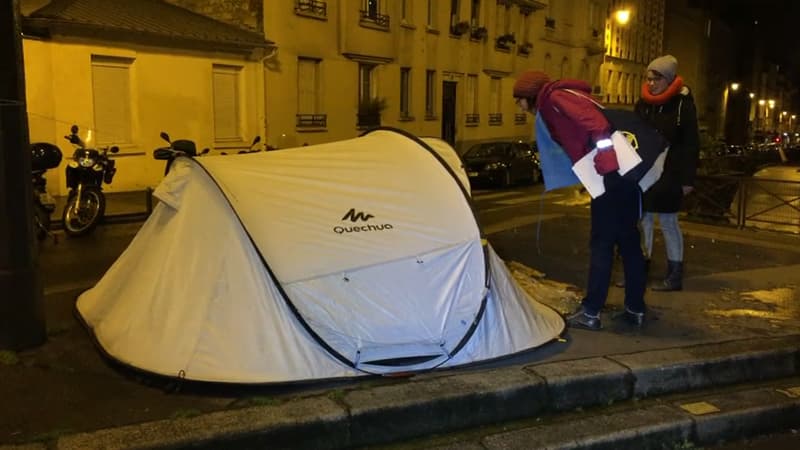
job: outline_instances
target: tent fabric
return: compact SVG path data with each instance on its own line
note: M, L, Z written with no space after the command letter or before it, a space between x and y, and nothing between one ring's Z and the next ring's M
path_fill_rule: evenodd
M154 194L160 201L133 241L98 283L78 298L77 310L106 354L124 363L154 373L201 381L263 383L324 379L421 370L465 364L501 357L543 344L563 332L564 322L556 312L533 301L514 281L500 259L481 236L455 152L440 140L422 140L393 130L378 130L352 140L264 153L177 159Z

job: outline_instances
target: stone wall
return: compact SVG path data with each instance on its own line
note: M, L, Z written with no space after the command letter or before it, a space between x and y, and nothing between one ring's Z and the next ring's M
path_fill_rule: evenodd
M263 29L263 0L165 0L168 2L181 7L220 21L243 28L261 32Z

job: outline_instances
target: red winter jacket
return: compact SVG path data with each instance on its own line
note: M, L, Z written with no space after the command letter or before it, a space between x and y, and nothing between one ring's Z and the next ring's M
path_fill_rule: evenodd
M574 164L594 148L597 141L609 137L611 133L611 128L607 120L590 99L562 90L569 89L590 97L591 88L588 84L580 80L565 79L551 82L543 86L537 97L536 108L541 115L553 139L563 147Z

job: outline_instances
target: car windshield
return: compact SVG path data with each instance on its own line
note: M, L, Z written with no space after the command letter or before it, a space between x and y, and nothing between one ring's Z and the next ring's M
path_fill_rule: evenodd
M485 144L478 144L469 149L465 155L467 157L479 158L480 157L503 156L507 156L511 150L510 145L503 143L489 143Z

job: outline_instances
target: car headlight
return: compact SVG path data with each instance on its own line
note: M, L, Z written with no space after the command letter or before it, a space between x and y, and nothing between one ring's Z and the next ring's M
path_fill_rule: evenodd
M79 157L78 160L79 165L86 168L91 167L95 165L95 161L93 158L89 157Z
M500 162L494 162L486 165L486 170L494 170L503 169L507 166L504 163Z

